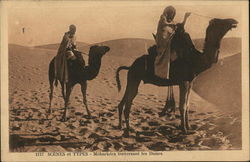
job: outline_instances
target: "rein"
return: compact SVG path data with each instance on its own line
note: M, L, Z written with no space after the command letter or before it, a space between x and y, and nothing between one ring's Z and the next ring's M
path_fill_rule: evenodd
M84 55L85 55L89 56L90 55L84 52L80 52Z
M193 14L197 16L203 17L206 18L213 19L213 17L208 16L195 13L196 12L190 12Z

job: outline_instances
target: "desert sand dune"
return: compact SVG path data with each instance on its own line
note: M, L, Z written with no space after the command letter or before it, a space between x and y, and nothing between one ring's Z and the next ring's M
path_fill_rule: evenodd
M220 53L219 58L221 58L233 55L237 53L241 52L241 38L223 38L221 42ZM200 50L204 49L203 48L204 43L204 39L194 39L193 42L194 43L196 48Z
M190 105L190 120L191 126L195 133L187 135L183 135L178 127L179 125L179 111L176 112L176 119L169 118L168 116L159 118L158 114L164 106L167 94L167 88L141 84L139 90L139 94L135 99L131 112L130 121L132 130L130 139L123 137L121 130L116 129L118 122L117 105L121 99L126 85L126 76L127 72L123 71L120 75L122 84L122 91L118 93L115 80L115 72L117 68L122 65L129 65L133 62L135 58L146 52L144 46L149 46L151 41L146 40L147 43L141 39L124 39L105 42L101 44L110 46L111 50L103 58L100 72L96 79L88 82L87 96L88 100L89 108L94 118L90 119L86 116L86 111L82 103L82 97L79 85L75 86L70 99L69 118L65 123L61 121L64 103L60 91L60 86L55 89L52 110L52 114L47 113L49 102L48 63L56 55L56 50L36 48L30 48L13 45L9 45L9 65L10 127L11 151L26 151L30 152L39 151L119 151L153 150L155 151L174 150L195 150L240 149L241 145L239 132L235 132L225 128L222 122L231 121L225 124L235 125L241 121L235 120L228 114L224 114L218 111L221 107L200 97L199 93L192 91ZM176 102L178 106L178 87L174 88ZM87 46L83 51L88 52Z
M50 44L38 46L35 46L35 48L39 48L48 49L57 50L59 48L60 44L58 43L54 43L56 44ZM81 42L77 42L77 45L79 49L83 49L82 48L89 45L88 43Z
M205 99L219 106L220 106L221 110L224 111L231 111L235 113L240 114L241 112L241 55L240 53L235 55L227 57L222 60L219 61L218 64L214 65L213 67L201 74L197 77L194 83L193 89L201 96Z
M123 56L133 56L137 57L141 55L142 54L147 53L147 48L156 43L155 42L155 41L150 39L128 38L123 38L125 39L120 39L102 42L96 44L101 44L111 46L116 48L112 49L114 50L114 55ZM237 53L241 52L241 38L223 38L221 42L220 54L220 58L236 54ZM204 39L193 39L193 42L195 46L198 50L202 51L204 43ZM36 48L52 49L57 50L59 46L59 44L48 44L50 45L46 45L36 46ZM82 51L86 51L89 47L91 45L83 42L77 42L78 49ZM130 53L126 52L125 53L126 49L130 49Z
M215 121L218 125L222 125L221 129L225 132L229 133L231 137L232 141L231 141L234 145L238 145L241 137L239 134L241 134L241 120L242 106L241 102L242 97L241 84L241 52L232 56L227 57L219 61L220 62L212 67L212 68L198 76L194 83L193 88L195 92L208 101L216 105L217 105L218 111L223 112L221 113L227 114L227 118L222 117L222 118ZM238 132L233 134L229 132Z

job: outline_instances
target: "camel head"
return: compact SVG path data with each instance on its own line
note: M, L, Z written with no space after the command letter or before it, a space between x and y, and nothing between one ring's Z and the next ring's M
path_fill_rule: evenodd
M204 53L209 54L205 56L207 56L210 63L217 63L218 59L220 44L220 43L222 39L228 31L232 29L232 28L236 28L238 23L236 20L232 19L221 19L215 18L209 21L209 25L206 30L206 35L204 49Z
M100 61L101 59L110 49L108 46L104 46L94 45L90 47L89 54L89 64L96 63Z
M111 49L107 46L105 46L93 45L95 46L91 46L89 52L89 56L92 57L98 57L98 58L103 56Z
M209 25L206 31L206 35L208 36L210 35L218 39L219 40L220 40L224 37L227 32L233 28L236 28L238 23L235 19L221 19L215 18L209 21Z

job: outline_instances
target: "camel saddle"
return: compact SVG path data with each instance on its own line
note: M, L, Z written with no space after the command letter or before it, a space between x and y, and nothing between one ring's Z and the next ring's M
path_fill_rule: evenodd
M177 28L171 40L170 49L170 62L171 66L175 66L173 65L179 62L179 63L182 61L188 62L192 59L191 54L191 53L195 53L200 54L202 53L196 49L191 39L190 35L186 32L185 31L184 26L181 24L177 24ZM153 74L155 77L155 70L154 72L155 67L154 63L157 55L157 46L155 45L152 46L148 48L148 54L150 55L146 55L146 60L145 58L146 63L145 66L147 72L148 70L148 74L152 76ZM170 68L169 71L169 78L172 74L173 77L173 70L172 73ZM154 33L153 36L155 37Z

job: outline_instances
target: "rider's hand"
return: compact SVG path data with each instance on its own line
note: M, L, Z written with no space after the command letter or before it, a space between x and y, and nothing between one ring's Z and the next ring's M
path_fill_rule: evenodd
M188 18L191 14L191 12L187 12L186 14L185 12L185 18Z

